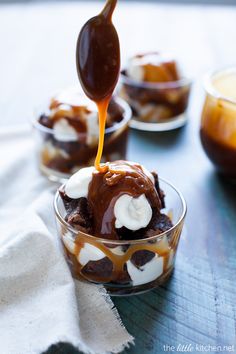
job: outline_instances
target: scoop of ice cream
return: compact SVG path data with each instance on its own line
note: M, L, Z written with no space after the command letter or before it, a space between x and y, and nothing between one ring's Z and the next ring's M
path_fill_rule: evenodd
M84 168L80 170L69 179L61 195L72 200L78 200L81 198L86 198L89 213L92 217L92 227L94 235L110 239L133 238L133 234L139 230L147 228L158 215L160 215L160 211L163 206L163 194L159 188L157 175L151 173L140 164L120 160L115 162L106 164L104 171L98 171L93 167Z
M137 55L131 58L129 61L126 73L130 78L136 81L143 82L143 81L156 83L161 82L167 82L179 80L180 77L178 68L176 63L173 59L166 57L162 56L156 52L152 52L154 53L149 53Z

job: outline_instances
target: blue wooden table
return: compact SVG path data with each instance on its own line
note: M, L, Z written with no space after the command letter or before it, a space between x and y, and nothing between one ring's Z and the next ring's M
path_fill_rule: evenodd
M235 343L235 328L236 314L235 310L236 298L236 200L236 185L231 185L215 174L211 167L207 163L203 163L204 157L200 158L201 154L200 146L195 146L193 155L192 145L186 141L190 131L190 125L184 132L180 133L179 142L175 141L174 145L182 158L172 161L173 165L168 167L169 173L175 176L176 170L179 175L178 185L186 197L188 208L188 213L186 225L179 247L175 270L173 275L167 284L149 293L130 298L120 299L115 299L115 303L127 328L136 337L136 347L126 351L126 353L157 353L167 351L184 352L182 345L188 347L187 351L194 352L202 351L217 352L216 346L221 346L223 352L228 352ZM149 153L155 150L155 158L157 166L168 163L168 154L162 152L158 140L152 142L152 148ZM142 138L139 134L134 133L132 137L134 144L139 145ZM236 351L235 346L232 351Z
M126 354L150 354L166 352L220 352L236 352L235 338L236 324L236 186L218 176L205 156L200 145L199 136L199 123L204 94L202 87L202 77L206 71L230 64L236 59L236 9L229 7L173 6L149 4L145 2L136 4L121 3L115 16L115 20L120 36L123 60L138 51L159 50L171 52L180 59L186 72L193 77L194 82L189 112L189 123L185 128L169 133L148 133L132 131L130 135L128 159L138 161L159 172L160 176L169 180L181 190L187 201L188 209L185 228L179 246L175 270L169 281L163 286L151 292L139 296L113 299L128 331L136 338L136 345L125 351ZM4 125L14 125L27 120L29 111L57 89L77 82L74 59L75 44L78 31L87 18L98 11L100 4L87 2L4 5L0 5L0 39L1 43L0 72L0 101ZM65 346L56 346L47 353L72 353L73 350Z

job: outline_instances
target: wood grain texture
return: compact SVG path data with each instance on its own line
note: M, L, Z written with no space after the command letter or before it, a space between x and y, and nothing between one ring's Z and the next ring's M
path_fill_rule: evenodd
M165 286L140 296L125 298L115 298L114 301L127 328L136 338L136 346L126 350L125 354L153 354L164 352L164 345L192 344L196 353L195 345L235 345L236 314L236 186L216 175L210 163L205 156L199 142L199 122L204 94L202 86L202 77L206 71L232 64L236 57L236 9L232 7L170 6L149 4L144 2L137 4L121 3L114 19L120 34L123 62L135 52L155 49L174 53L182 62L185 69L195 80L193 88L189 113L189 124L183 129L168 133L148 133L132 131L130 137L128 158L145 164L148 168L157 170L162 177L171 181L181 190L187 201L188 209L185 229L180 242L174 274ZM1 45L0 66L0 88L1 126L19 124L26 122L30 112L52 92L67 85L77 83L74 54L77 34L84 21L99 10L99 3L86 2L76 3L57 3L6 5L0 6L0 41ZM59 352L70 353L70 349L62 347Z

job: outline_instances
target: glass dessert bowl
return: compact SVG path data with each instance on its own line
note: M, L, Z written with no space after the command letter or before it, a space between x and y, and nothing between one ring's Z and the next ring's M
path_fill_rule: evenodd
M60 92L52 98L46 108L45 108L38 113L33 121L34 130L36 134L37 152L40 169L50 180L62 182L80 168L92 165L95 159L97 150L99 135L98 115L96 105L82 94L77 87L72 87ZM105 133L105 141L102 161L122 159L126 159L126 154L129 128L128 124L131 117L131 110L127 103L121 99L116 97L111 100L109 107Z
M105 164L109 168L104 172L98 172L92 167L82 169L71 177L67 183L60 188L56 194L54 205L58 230L69 266L74 277L81 280L103 285L111 295L124 295L135 294L152 289L161 284L167 279L173 270L175 257L186 213L186 204L181 194L169 183L158 178L157 174L148 172L142 165L125 161L118 161Z
M205 84L206 97L202 113L200 134L203 147L207 155L219 172L233 179L236 179L236 95L235 91L236 83L236 67L216 72L207 76Z
M180 71L176 62L172 59L163 57L158 53L149 53L137 55L130 59L127 68L121 72L121 80L120 96L128 102L133 112L133 118L130 123L130 126L137 129L151 131L165 131L175 129L184 125L187 120L186 110L187 110L191 85L191 81L181 75Z

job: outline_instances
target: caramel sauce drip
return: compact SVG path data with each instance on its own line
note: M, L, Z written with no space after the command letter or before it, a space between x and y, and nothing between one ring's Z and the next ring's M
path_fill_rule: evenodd
M76 54L77 71L83 89L86 95L95 102L98 108L99 118L99 144L97 154L95 161L95 168L99 171L104 171L104 167L100 165L103 150L104 140L105 126L108 106L113 92L118 80L120 69L120 50L119 39L115 28L112 22L112 15L116 6L117 0L107 0L105 7L99 15L92 18L83 26L78 38Z
M171 249L175 254L177 247L178 241L182 227L182 226L176 231L174 236L175 242L167 247L163 245L162 241L153 242L149 242L137 244L130 245L129 247L123 254L119 255L112 252L112 248L110 248L101 242L98 242L79 233L75 241L75 247L74 254L69 253L66 248L66 253L73 263L73 266L77 276L85 276L81 273L83 266L79 262L79 255L86 242L92 245L104 253L105 257L106 257L112 262L113 266L112 272L109 279L105 279L101 276L89 275L93 281L98 282L102 282L119 281L122 277L124 270L125 265L127 261L129 261L135 252L140 251L146 250L154 253L159 257L163 257L163 275L167 272L172 265L168 265Z
M98 103L97 103L99 118L99 140L97 154L95 160L95 167L98 171L102 172L106 170L106 166L100 166L100 164L103 152L104 142L105 130L107 114L108 107L110 100L110 96L109 98L105 100Z
M89 280L92 280L98 283L100 282L105 283L105 282L118 281L121 279L124 272L125 263L130 260L135 252L140 251L146 250L155 253L159 257L163 257L163 275L173 266L169 263L171 251L175 254L177 249L179 239L183 225L183 221L173 232L170 237L168 241L168 246L163 239L159 240L158 237L154 240L146 241L140 243L129 245L128 241L127 243L128 249L121 254L120 255L113 252L111 246L111 242L107 245L101 241L100 243L95 239L93 239L80 232L79 231L74 242L74 246L75 246L73 254L67 250L65 246L64 246L67 256L73 264L72 270L73 270L75 276L84 278L84 274L82 272L83 266L79 262L79 256L82 249L86 243L88 243L103 252L105 256L112 262L113 266L112 272L109 278L103 278L102 274L96 277L95 275L91 274L89 276ZM66 229L62 230L62 234L66 234ZM114 244L114 247L118 246Z

